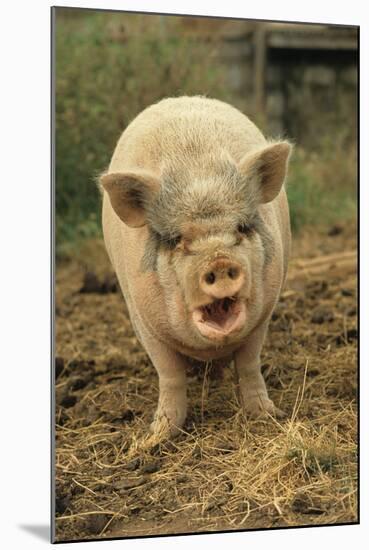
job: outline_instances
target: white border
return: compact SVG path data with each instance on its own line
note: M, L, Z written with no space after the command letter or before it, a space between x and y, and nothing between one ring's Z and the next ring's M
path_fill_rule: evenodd
M37 548L47 543L19 526L25 525L49 525L49 443L50 275L50 198L49 194L50 168L49 114L50 102L49 90L50 2L42 0L33 3L25 0L3 5L1 11L2 27L0 35L1 69L1 183L1 285L1 387L2 424L1 439L1 541L4 548ZM367 327L368 295L364 273L368 274L368 261L362 249L361 322L362 403L361 424L362 479L361 526L316 528L232 534L208 535L91 543L88 547L105 548L107 544L122 545L131 548L163 548L175 542L177 546L199 548L206 544L226 544L238 547L247 544L263 549L270 546L286 549L334 546L336 550L351 546L362 547L361 540L368 539L368 448L367 437L368 401L364 392L368 385L366 331ZM302 3L295 0L263 1L244 3L237 0L217 4L209 0L171 0L81 1L67 2L60 0L57 5L205 15L314 22L361 24L361 120L368 121L368 31L369 21L363 0L352 0L348 3L313 1ZM368 131L363 122L361 141L361 179L362 243L366 242L368 227L364 207L368 203Z

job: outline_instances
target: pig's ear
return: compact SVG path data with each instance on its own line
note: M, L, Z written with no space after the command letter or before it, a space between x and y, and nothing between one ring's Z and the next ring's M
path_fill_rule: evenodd
M287 141L283 141L273 143L256 152L247 154L241 161L239 165L239 170L246 176L254 179L257 183L259 192L261 196L261 202L266 203L272 201L278 194L284 182L287 173L288 161L292 147Z
M119 173L111 173L102 175L100 179L101 186L107 191L113 208L116 213L124 223L131 227L140 227L146 224L146 208L153 199L155 194L159 188L159 182L153 175L143 171Z

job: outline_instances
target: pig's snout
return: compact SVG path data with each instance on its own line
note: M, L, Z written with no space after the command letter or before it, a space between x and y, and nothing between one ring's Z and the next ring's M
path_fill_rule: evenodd
M238 263L224 258L213 261L200 275L200 287L203 292L209 296L216 299L221 299L227 297L234 296L242 288L245 278L244 271Z

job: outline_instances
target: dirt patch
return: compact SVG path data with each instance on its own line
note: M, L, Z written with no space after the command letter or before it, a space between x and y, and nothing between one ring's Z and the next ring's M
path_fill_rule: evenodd
M58 266L56 277L56 541L66 540L286 526L356 522L357 518L356 394L357 390L357 317L356 276L345 269L301 278L292 276L273 317L262 357L263 371L272 400L289 415L283 422L245 420L239 412L232 367L193 367L189 373L189 412L184 431L175 441L155 444L148 439L147 430L156 406L158 387L155 370L134 335L122 296L113 279L101 243L90 244L83 263L76 260ZM295 239L293 252L294 258L312 258L321 255L356 249L355 228L346 227L323 232L305 232L304 238ZM291 273L296 274L297 263L292 260Z

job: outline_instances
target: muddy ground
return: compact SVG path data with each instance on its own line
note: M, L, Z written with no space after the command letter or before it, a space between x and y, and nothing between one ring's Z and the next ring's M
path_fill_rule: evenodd
M286 420L246 420L240 414L232 365L221 370L209 367L194 367L189 373L189 413L184 432L175 441L155 444L146 435L156 405L158 389L156 372L134 335L123 300L100 242L86 243L78 258L58 265L56 275L56 541L171 533L202 532L302 525L348 523L357 521L357 423L356 416L357 382L357 314L356 275L345 268L299 278L296 260L292 261L289 283L274 314L262 356L263 371L273 401L288 414ZM319 231L307 231L294 241L293 258L308 258L357 249L354 225Z

